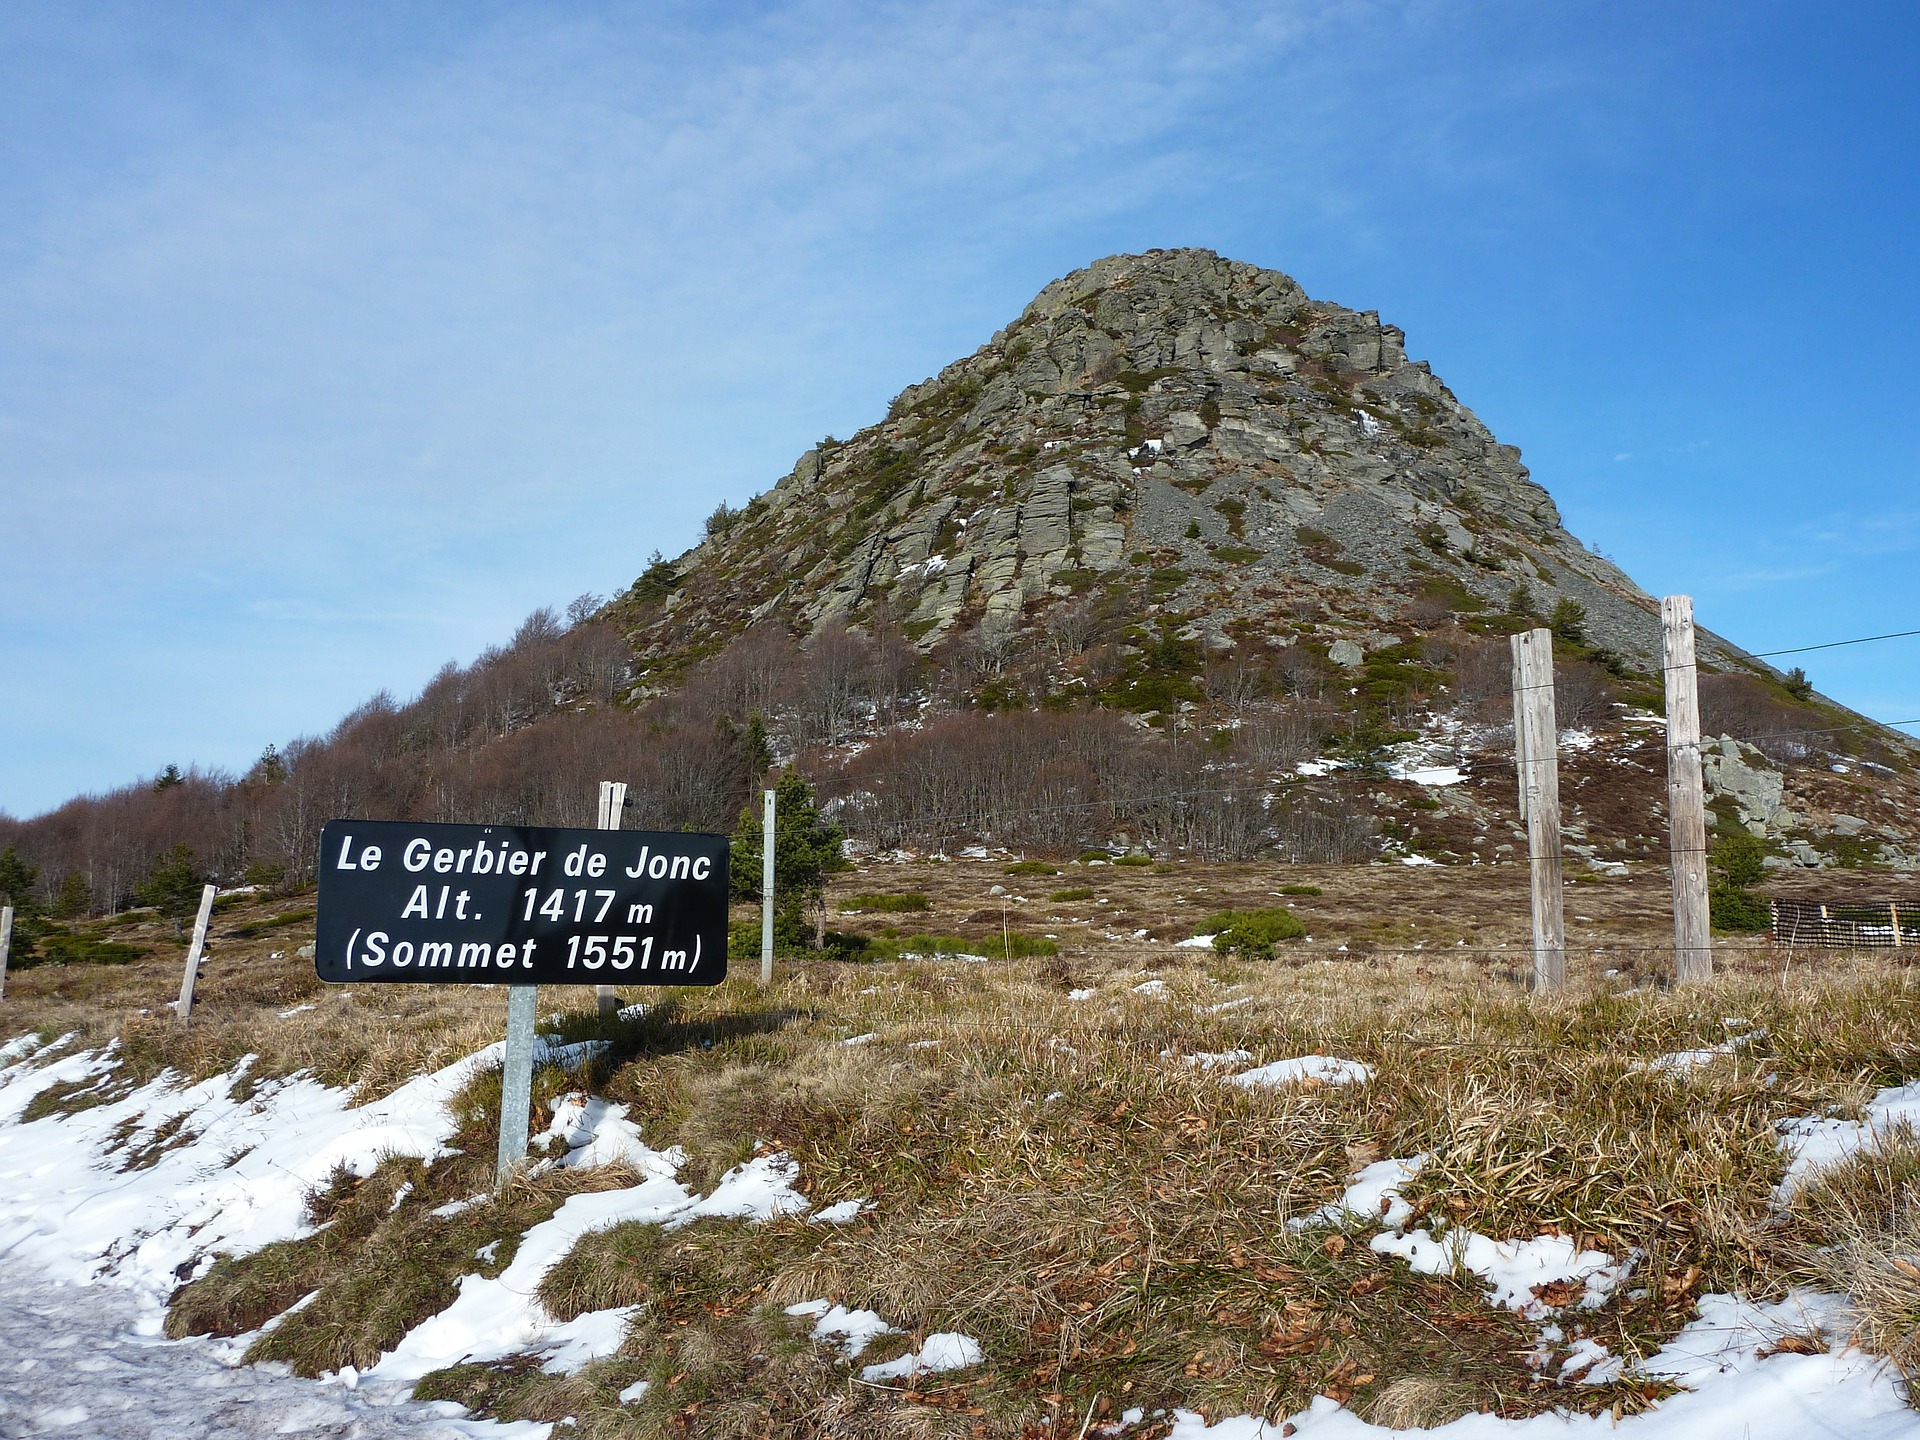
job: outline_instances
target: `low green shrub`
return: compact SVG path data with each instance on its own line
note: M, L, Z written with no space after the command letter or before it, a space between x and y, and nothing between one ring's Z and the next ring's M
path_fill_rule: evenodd
M146 954L138 945L126 945L120 941L103 941L91 935L69 935L57 930L41 937L34 963L44 966L124 966Z
M1049 938L1032 936L1016 930L1005 934L974 938L940 935L922 934L876 943L876 952L898 955L970 955L990 958L1022 958L1054 956L1058 954L1058 944Z
M1057 868L1041 861L1023 860L1007 866L1004 873L1008 875L1022 875L1026 874L1045 875L1057 875L1059 872Z
M254 938L273 930L302 924L314 921L316 912L311 907L289 911L263 920L248 923L235 928L231 935L235 938Z
M1143 867L1150 866L1154 863L1152 856L1139 854L1128 854L1113 859L1112 863L1121 866Z
M1085 887L1073 887L1052 892L1049 896L1050 902L1059 903L1091 899L1095 897L1095 890Z
M1303 938L1306 933L1305 925L1293 912L1283 907L1252 910L1230 910L1215 913L1202 923L1201 933L1214 933L1214 949L1222 954L1235 952L1248 955L1271 955L1276 942Z
M1319 896L1323 894L1322 888L1314 884L1294 883L1280 886L1280 894L1291 896Z
M1713 930L1731 933L1759 933L1771 928L1771 909L1766 899L1742 888L1721 884L1710 889L1710 919Z

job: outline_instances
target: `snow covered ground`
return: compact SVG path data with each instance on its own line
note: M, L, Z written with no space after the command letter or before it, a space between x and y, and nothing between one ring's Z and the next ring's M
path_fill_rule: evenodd
M552 1427L541 1424L470 1421L458 1405L410 1402L406 1386L349 1386L302 1380L275 1366L250 1367L237 1364L241 1344L208 1340L166 1341L141 1332L141 1308L134 1295L122 1287L58 1284L15 1262L0 1262L0 1436L54 1440L239 1440L260 1436L335 1437L339 1440L452 1440L481 1436L494 1440L544 1440Z

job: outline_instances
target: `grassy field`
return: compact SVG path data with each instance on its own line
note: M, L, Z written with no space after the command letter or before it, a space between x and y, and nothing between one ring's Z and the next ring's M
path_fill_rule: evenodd
M926 897L838 914L835 926L880 936L961 936L992 957L1010 933L1057 940L1058 955L1007 960L782 961L770 991L742 976L717 989L628 993L654 1006L634 1020L599 1020L590 990L545 989L540 1008L568 1038L610 1042L584 1072L542 1071L535 1108L580 1085L627 1105L650 1145L684 1147L683 1180L703 1186L754 1154L789 1153L813 1203L865 1202L853 1224L703 1220L675 1232L632 1222L586 1237L541 1285L554 1316L640 1305L621 1353L564 1378L519 1360L436 1372L420 1391L505 1416L576 1417L578 1435L1095 1435L1134 1407L1149 1413L1128 1435L1156 1435L1155 1409L1283 1416L1326 1394L1385 1424L1432 1424L1478 1408L1516 1416L1559 1407L1631 1413L1662 1393L1644 1380L1572 1387L1552 1378L1580 1338L1638 1357L1675 1333L1712 1290L1772 1298L1806 1282L1850 1295L1862 1338L1919 1374L1920 1271L1913 1271L1920 1148L1900 1136L1780 1206L1778 1121L1857 1111L1876 1089L1920 1076L1920 1008L1901 955L1787 955L1750 941L1722 950L1711 986L1667 990L1665 871L1577 881L1568 891L1572 986L1562 997L1529 997L1523 869L1060 865L1057 876L978 862L868 866L837 881L836 895ZM111 936L150 952L129 965L30 969L8 978L4 1026L120 1039L123 1086L166 1067L208 1075L254 1053L260 1073L306 1069L371 1096L499 1038L505 993L481 987L320 987L297 948L311 939L311 897L248 898L219 915L190 1030L169 1014L181 950L169 927L134 915ZM247 1333L312 1291L319 1295L253 1345L307 1374L369 1361L449 1300L482 1246L498 1274L521 1234L580 1189L633 1183L624 1172L548 1170L454 1216L431 1212L486 1187L498 1117L497 1071L459 1097L458 1158L393 1161L313 1195L314 1235L223 1262L174 1298L173 1331ZM1430 1159L1404 1190L1417 1219L1509 1238L1554 1234L1638 1263L1633 1282L1601 1309L1565 1312L1557 1350L1467 1273L1421 1275L1367 1247L1372 1224L1288 1225L1336 1199L1361 1166L1421 1153ZM784 1307L821 1298L874 1310L901 1329L859 1357L870 1364L954 1330L980 1341L984 1364L911 1383L866 1383ZM1278 942L1272 959L1175 946L1213 913L1284 906L1312 938ZM1237 1053L1245 1066L1322 1053L1373 1067L1365 1084L1243 1088L1190 1057ZM1719 1047L1699 1064L1661 1067L1657 1057ZM42 1110L97 1100L95 1092L48 1096Z

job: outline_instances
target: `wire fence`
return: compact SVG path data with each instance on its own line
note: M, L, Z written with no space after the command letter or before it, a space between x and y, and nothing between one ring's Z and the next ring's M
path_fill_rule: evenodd
M1904 902L1814 902L1776 899L1770 902L1772 938L1779 944L1843 949L1912 948L1920 955L1920 900Z

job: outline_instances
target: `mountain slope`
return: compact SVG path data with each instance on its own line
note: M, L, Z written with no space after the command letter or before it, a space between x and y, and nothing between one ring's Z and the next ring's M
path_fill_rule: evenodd
M1624 574L1565 531L1550 495L1424 363L1406 358L1403 333L1374 314L1310 299L1291 278L1194 249L1107 258L1052 284L986 346L897 397L883 422L806 452L786 478L738 512L718 514L701 546L643 578L615 607L645 661L668 667L710 651L753 620L777 615L802 633L835 618L859 623L877 609L926 649L972 630L1018 638L1089 591L1126 595L1136 616L1173 616L1216 653L1253 634L1278 644L1352 639L1367 650L1393 644L1442 607L1465 615L1517 605L1546 615L1561 598L1583 606L1591 640L1637 668L1653 669L1659 646L1657 604ZM1704 655L1733 662L1735 647L1708 635Z

